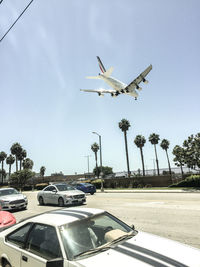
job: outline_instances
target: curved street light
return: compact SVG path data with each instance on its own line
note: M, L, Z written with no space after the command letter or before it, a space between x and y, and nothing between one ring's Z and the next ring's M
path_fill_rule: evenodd
M103 185L102 175L103 177L102 166L102 155L101 140L101 135L96 132L91 132L94 134L98 135L99 139L100 154L100 167L101 173L100 171L101 183L101 192L105 191L104 190Z

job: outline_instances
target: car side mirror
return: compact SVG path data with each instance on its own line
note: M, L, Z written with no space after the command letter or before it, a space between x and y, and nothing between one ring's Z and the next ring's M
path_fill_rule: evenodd
M132 230L135 230L135 226L132 224L131 226Z
M63 267L64 265L63 266L64 261L63 258L54 258L56 259L49 260L47 261L46 266L47 267Z

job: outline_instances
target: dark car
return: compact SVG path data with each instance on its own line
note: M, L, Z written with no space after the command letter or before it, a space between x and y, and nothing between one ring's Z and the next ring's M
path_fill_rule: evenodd
M79 190L83 191L85 193L90 193L92 196L96 191L96 187L93 185L89 183L76 183L78 184L73 184L74 187Z

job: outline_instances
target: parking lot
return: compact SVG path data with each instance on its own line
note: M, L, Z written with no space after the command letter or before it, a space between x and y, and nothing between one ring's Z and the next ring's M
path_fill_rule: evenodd
M126 193L119 192L115 193L101 193L99 192L93 195L87 195L87 201L84 207L88 207L104 209L118 217L130 225L134 224L136 229L143 231L148 232L172 239L195 247L200 248L200 193L174 193L176 192L168 193L138 193L134 192ZM13 212L17 220L18 221L23 218L57 208L56 206L39 206L36 197L38 192L25 192L29 200L28 209L24 211Z

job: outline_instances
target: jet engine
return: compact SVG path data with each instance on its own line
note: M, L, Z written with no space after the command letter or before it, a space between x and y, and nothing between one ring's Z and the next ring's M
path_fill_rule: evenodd
M100 97L104 97L104 94L100 93L99 91L98 94Z
M111 93L111 97L116 97L115 93Z
M140 91L143 89L137 85L136 84L136 89Z
M148 84L148 79L147 81L144 77L142 81L144 82L142 83Z

